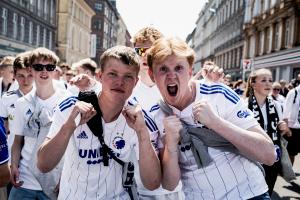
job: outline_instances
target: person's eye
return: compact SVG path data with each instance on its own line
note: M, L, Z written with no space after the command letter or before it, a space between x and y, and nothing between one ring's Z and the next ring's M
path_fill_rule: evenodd
M128 80L133 80L133 76L131 75L125 75L125 79Z
M116 77L118 75L114 72L110 72L107 74L111 77Z
M167 72L167 67L165 66L163 66L159 68L159 71L162 72Z
M175 67L175 71L181 71L183 68L183 66L179 65L178 65Z

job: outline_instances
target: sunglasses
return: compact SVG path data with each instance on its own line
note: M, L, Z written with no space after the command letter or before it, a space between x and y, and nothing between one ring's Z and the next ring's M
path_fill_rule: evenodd
M32 66L35 71L43 71L45 67L46 71L47 71L51 72L49 71L54 71L56 67L56 65L52 64L42 65L44 64L33 64Z
M274 91L280 91L280 89L278 88L273 88Z
M142 57L145 56L146 51L150 48L148 46L147 48L141 47L136 47L134 48L136 53L140 56Z

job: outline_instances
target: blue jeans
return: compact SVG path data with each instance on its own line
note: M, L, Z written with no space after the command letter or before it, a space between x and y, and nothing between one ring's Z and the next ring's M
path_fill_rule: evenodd
M270 200L271 199L268 193L269 192L267 192L263 194L249 199L250 200Z
M13 187L10 192L9 199L7 200L49 200L49 199L45 194L43 191L37 190L33 190L22 188L17 188Z

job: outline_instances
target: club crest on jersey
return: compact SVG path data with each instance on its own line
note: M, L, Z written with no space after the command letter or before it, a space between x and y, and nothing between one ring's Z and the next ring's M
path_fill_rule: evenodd
M13 120L14 118L15 117L11 114L8 115L8 120Z
M250 115L249 111L245 110L240 110L239 112L238 110L237 116L240 118L247 118L249 115L250 117Z
M83 131L76 137L79 139L88 139L88 137L85 131Z
M113 139L113 143L112 141L114 147L117 149L123 149L125 146L125 141L122 137L118 136L117 136Z

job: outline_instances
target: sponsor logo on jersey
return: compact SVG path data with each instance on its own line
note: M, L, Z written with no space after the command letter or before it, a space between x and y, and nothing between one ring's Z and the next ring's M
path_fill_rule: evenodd
M85 131L83 131L76 137L79 139L88 139L88 137Z
M103 162L103 150L101 146L99 149L79 149L78 152L79 157L83 159L87 159L86 163L89 165L94 164L99 164ZM121 155L119 153L111 152L114 154L118 157ZM112 158L109 154L108 157L109 159L113 159Z
M249 115L250 117L250 115L249 111L245 110L240 110L239 112L238 110L237 116L240 118L247 118Z

